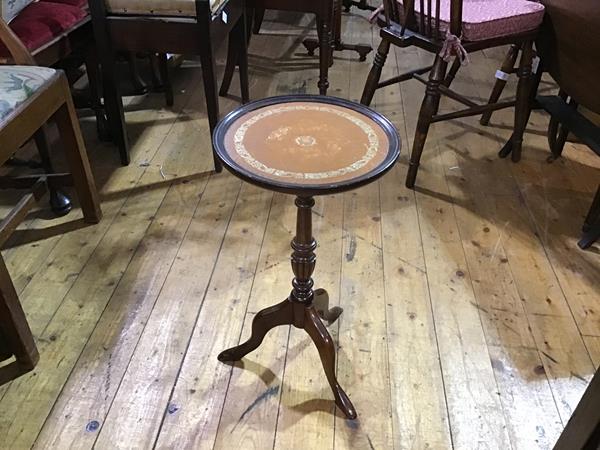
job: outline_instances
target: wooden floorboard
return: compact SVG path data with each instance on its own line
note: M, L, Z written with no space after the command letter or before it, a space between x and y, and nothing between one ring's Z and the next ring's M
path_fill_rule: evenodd
M83 224L80 210L52 221L44 207L28 216L3 252L42 355L34 371L0 388L0 449L54 448L359 449L550 449L600 363L600 249L582 251L575 246L584 216L597 186L600 161L580 144L568 142L562 159L547 164L546 114L534 111L526 133L522 160L518 165L496 157L512 126L512 110L496 111L488 128L470 118L435 124L431 129L414 192L403 185L424 86L414 80L377 91L372 106L390 118L404 143L400 161L384 179L353 192L317 199L313 216L315 237L318 243L315 286L327 289L331 303L345 309L339 321L328 328L338 346L337 377L358 410L359 420L347 421L336 408L316 350L304 331L284 326L270 332L260 348L232 366L216 361L217 353L248 338L253 317L261 309L283 300L291 287L290 242L295 231L294 199L247 185L227 173L211 175L212 157L198 61L188 61L174 72L175 106L167 109L161 94L126 98L126 117L132 141L132 164L120 168L115 148L96 139L93 119L85 112L82 125L103 202L104 219L94 227ZM307 56L301 42L314 33L314 18L268 11L260 36L253 36L249 50L251 97L317 92L318 58ZM486 100L505 49L475 53L452 85L473 99ZM374 54L361 63L348 51L337 53L330 71L330 94L358 101ZM354 9L343 17L345 41L379 44L378 30L367 23L367 13ZM384 69L384 78L431 62L432 55L410 48L391 51ZM236 74L230 98L220 99L223 113L237 106L239 89ZM14 195L1 195L0 212L6 212ZM504 95L514 96L515 80L510 78ZM442 111L452 110L457 104L443 99ZM552 93L556 87L545 81L541 88Z

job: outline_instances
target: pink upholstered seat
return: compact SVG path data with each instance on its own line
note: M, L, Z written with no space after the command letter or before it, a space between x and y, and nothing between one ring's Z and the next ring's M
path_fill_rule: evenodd
M480 41L505 36L514 35L534 30L541 24L544 13L544 6L537 2L526 0L464 0L462 14L462 41ZM440 28L444 34L450 27L450 8L451 0L440 0ZM415 0L415 10L418 21L420 18L420 0ZM425 15L435 17L435 5L437 0L432 0L432 13ZM425 2L425 10L428 14L427 2ZM404 9L400 6L401 14Z

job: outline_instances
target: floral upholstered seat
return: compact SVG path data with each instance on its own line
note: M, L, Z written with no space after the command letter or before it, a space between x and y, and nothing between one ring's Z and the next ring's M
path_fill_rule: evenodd
M0 16L5 22L10 23L23 9L35 0L0 0Z
M163 16L196 17L196 4L195 0L105 0L108 11L114 14L129 14L142 15ZM219 9L227 0L208 0L210 9L215 14Z
M12 112L34 94L51 79L57 74L56 70L49 68L33 66L0 65L0 126L8 119Z
M462 40L471 42L491 39L499 37L515 35L534 30L541 24L544 14L544 6L540 3L528 0L464 0L462 10ZM450 29L450 8L451 0L440 0L440 30L444 33ZM415 0L415 11L416 19L420 20L420 2ZM425 15L435 17L435 5L434 11ZM401 6L400 13L404 12Z

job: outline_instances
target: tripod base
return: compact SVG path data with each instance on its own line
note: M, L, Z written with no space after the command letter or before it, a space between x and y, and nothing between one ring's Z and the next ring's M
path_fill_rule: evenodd
M335 347L332 339L321 319L322 318L332 323L340 316L342 309L338 307L328 308L329 299L327 292L323 289L316 289L314 293L314 299L308 302L298 302L291 297L278 304L265 309L257 313L253 320L251 337L245 342L235 347L226 350L219 354L218 358L220 362L233 361L238 361L246 355L259 347L268 331L277 326L284 325L293 325L298 328L304 329L310 336L318 350L326 376L334 395L336 405L345 414L348 419L353 419L357 417L356 411L350 400L338 383L335 373Z

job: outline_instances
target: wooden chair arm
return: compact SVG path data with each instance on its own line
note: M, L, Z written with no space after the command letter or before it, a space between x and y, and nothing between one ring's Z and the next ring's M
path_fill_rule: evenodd
M0 18L0 41L3 42L8 49L15 63L19 65L35 65L35 61L32 55L21 41L10 28L4 20Z

